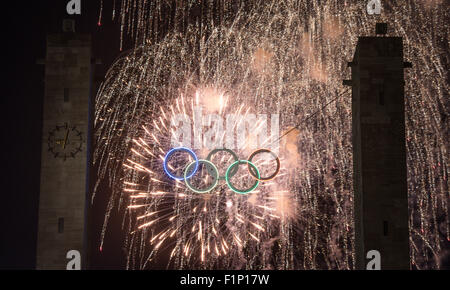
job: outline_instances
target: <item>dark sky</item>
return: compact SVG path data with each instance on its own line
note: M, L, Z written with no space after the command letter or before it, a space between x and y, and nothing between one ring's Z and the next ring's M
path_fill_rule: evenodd
M47 33L61 32L63 18L71 18L76 20L76 31L80 33L91 33L93 38L93 53L95 58L101 59L102 65L95 66L94 86L102 80L106 70L119 54L119 25L111 21L111 11L106 2L104 22L100 28L97 24L100 0L82 0L82 16L70 16L66 14L66 0L42 0L38 1L10 1L15 4L2 3L2 41L3 71L1 96L2 138L2 173L0 227L0 269L34 269L36 261L36 248L38 201L39 196L42 112L44 89L44 66L36 64L37 60L45 58L45 41ZM94 250L91 263L93 268L109 268L123 266L123 257L107 251L117 250L120 243L120 237L115 244L112 238L111 245L105 248L104 254ZM106 199L101 196L92 209L98 214L93 216L91 232L96 233L92 238L92 249L96 248Z
M111 1L105 1L105 7L102 26L97 25L100 0L82 0L82 16L67 16L65 6L69 0L45 0L25 1L15 0L7 4L2 2L1 12L2 30L1 41L2 57L2 85L0 101L1 114L2 142L0 205L0 269L34 269L36 262L36 246L40 172L42 117L42 111L44 91L44 65L37 65L37 60L45 58L45 40L48 33L61 32L63 18L71 18L76 20L76 31L80 33L91 33L93 41L93 57L101 60L103 64L95 66L93 96L96 91L95 87L101 82L107 69L119 54L119 24L111 21ZM89 252L91 269L111 269L123 267L124 261L122 237L119 228L108 231L102 253L98 250L100 233L108 196L107 192L102 192L90 208L92 214L90 222L90 247ZM116 214L111 217L111 224L120 225L120 215Z

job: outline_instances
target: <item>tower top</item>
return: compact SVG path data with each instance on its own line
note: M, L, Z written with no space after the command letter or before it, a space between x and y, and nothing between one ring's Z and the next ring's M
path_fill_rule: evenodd
M386 35L387 33L388 28L388 24L386 23L376 23L376 35Z

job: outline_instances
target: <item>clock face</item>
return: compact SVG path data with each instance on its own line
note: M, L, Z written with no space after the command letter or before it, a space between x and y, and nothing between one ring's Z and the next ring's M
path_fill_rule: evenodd
M48 149L51 154L56 158L60 158L65 161L69 158L75 158L76 154L82 151L82 147L83 139L82 132L78 130L76 126L71 126L66 123L63 125L57 126L49 132L48 139Z

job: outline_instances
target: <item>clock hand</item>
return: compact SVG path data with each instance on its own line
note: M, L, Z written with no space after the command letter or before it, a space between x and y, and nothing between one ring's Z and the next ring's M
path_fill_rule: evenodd
M67 130L64 140L63 144L63 148L64 150L68 139L69 131L70 130Z

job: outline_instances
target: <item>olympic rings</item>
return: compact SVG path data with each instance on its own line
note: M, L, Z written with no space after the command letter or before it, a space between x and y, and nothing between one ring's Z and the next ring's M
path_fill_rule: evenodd
M179 147L169 150L164 159L163 166L165 173L171 178L177 180L185 180L190 178L196 173L198 169L199 163L198 159L196 155L191 149L184 147ZM194 169L192 173L191 173L187 176L176 176L170 173L167 167L167 164L169 159L173 154L177 152L178 151L183 151L189 153L194 159L196 164Z
M188 188L194 192L199 193L207 193L213 190L218 184L219 180L225 180L229 188L236 193L245 195L255 190L258 186L260 182L268 181L271 180L277 176L281 167L280 161L277 155L269 149L259 149L255 151L249 156L248 160L240 160L237 154L230 149L222 148L215 149L210 152L205 160L201 159L199 160L193 150L186 147L178 147L170 149L164 158L163 167L166 174L171 178L177 180L184 180ZM183 176L177 176L170 172L168 168L168 161L172 155L179 151L187 152L193 157L194 161L190 163L185 167ZM253 158L259 153L269 153L276 159L276 168L274 173L267 177L262 177L256 165L252 163ZM251 187L243 190L237 188L232 184L230 179L237 173L239 164L247 164L248 170L255 181ZM197 173L201 164L205 165L208 172L213 178L213 181L211 185L202 189L194 187L189 179ZM235 161L228 167L224 176L220 176L217 167L211 162L212 156L218 152L227 152L232 155Z
M256 189L259 184L260 173L255 165L249 161L245 160L237 160L239 161L235 161L232 165L231 164L227 170L226 175L225 174L227 184L231 190L232 190L237 193L242 194L247 194L251 192L255 189ZM245 190L240 190L233 186L230 181L228 176L233 167L237 165L244 164L242 163L247 163L249 167L250 166L256 171L258 179L255 182L251 187Z
M191 184L190 179L186 178L189 171L192 166L197 163L195 161L191 163L186 167L184 175L185 177L185 182L188 188L197 193L206 193L211 191L217 186L219 178L219 173L217 167L211 162L207 160L198 160L199 165L200 164L204 164L208 166L214 170L214 183L205 189L200 189L196 188ZM212 171L207 170L210 172Z
M267 181L271 180L277 176L280 170L281 165L278 157L275 153L268 149L259 149L255 151L248 157L248 161L250 161L251 163L252 160L257 154L262 153L269 153L275 158L277 165L276 169L274 173L268 177L265 178L261 177L257 177L253 170L251 170L251 167L249 162L248 165L248 169L250 174L256 179L260 181Z

